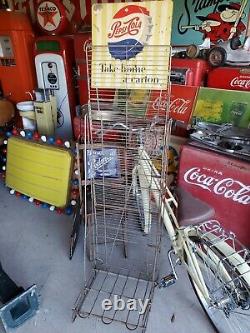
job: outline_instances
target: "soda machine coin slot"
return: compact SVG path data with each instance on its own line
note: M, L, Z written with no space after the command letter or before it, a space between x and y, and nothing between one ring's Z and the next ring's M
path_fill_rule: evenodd
M173 84L177 84L184 85L186 84L186 79L187 69L176 68L172 68L171 71L170 80Z

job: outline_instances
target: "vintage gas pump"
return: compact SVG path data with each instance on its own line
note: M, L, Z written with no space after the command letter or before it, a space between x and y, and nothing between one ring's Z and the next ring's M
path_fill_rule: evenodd
M2 10L0 10L0 81L4 96L14 103L30 99L27 93L32 92L36 85L35 66L34 67L33 50L34 36L28 16L22 13Z
M73 63L74 59L73 46L71 38L52 36L44 36L36 39L35 44L35 64L38 84L38 88L43 89L48 89L53 90L57 103L57 122L56 135L68 139L72 139L72 121L75 114L75 109L76 105L75 98L75 90L73 82Z

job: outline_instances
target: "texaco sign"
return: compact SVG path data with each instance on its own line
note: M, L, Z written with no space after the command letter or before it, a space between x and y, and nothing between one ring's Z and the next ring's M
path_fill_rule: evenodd
M45 1L40 3L37 10L37 19L40 26L47 31L50 32L56 31L61 22L61 13L59 9L55 3L50 1Z
M49 1L39 0L6 0L7 5L11 10L15 10L23 12L29 15L33 24L38 23L38 27L46 33L51 34L60 34L68 32L68 33L77 31L80 25L91 25L91 7L93 3L117 2L117 0L53 0ZM119 2L124 2L128 0L119 0Z

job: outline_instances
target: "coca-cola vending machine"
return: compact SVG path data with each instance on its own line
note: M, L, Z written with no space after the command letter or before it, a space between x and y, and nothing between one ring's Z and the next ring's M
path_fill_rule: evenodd
M171 75L170 79L173 84L185 85L186 86L197 86L197 87L206 85L207 77L210 67L207 61L202 59L191 59L187 58L183 59L179 58L174 58L173 56L171 63Z
M250 68L246 67L219 67L210 71L208 75L208 87L219 88L223 89L236 90L246 91L250 92Z
M249 161L238 159L232 156L228 156L218 152L208 150L196 144L191 143L183 146L181 152L178 179L178 184L184 188L194 196L202 200L214 208L215 212L215 217L222 225L226 230L230 230L234 232L239 240L246 246L250 247L250 226L249 222L250 212L250 182Z

